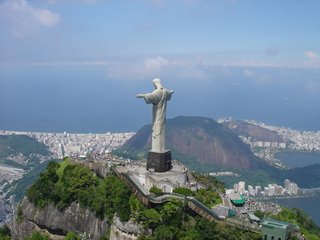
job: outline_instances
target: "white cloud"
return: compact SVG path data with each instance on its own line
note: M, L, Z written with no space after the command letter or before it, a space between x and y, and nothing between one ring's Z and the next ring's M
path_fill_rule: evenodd
M303 54L307 57L307 61L305 61L305 65L308 67L320 67L320 56L317 54L311 51L307 51Z
M203 67L196 63L189 62L181 60L174 60L163 58L165 57L157 56L155 57L149 57L142 59L136 59L129 61L120 61L116 64L110 65L107 70L107 77L115 79L141 79L159 77L166 75L177 76L185 78L200 79L207 79L207 73L201 69Z
M151 58L146 58L144 62L145 68L146 71L151 73L154 72L158 72L162 68L168 65L169 63L169 61L168 60L158 56L159 57Z
M42 27L50 28L56 26L60 21L60 15L52 12L47 9L41 8L37 8L33 7L25 0L7 0L3 2L5 3L0 4L0 14L5 21L8 28L15 36L22 37L33 35Z
M120 79L134 79L138 78L139 79L149 77L153 77L161 73L165 67L169 65L169 61L162 57L159 56L155 57L149 57L142 60L137 60L121 61L107 68L107 74L109 78Z
M319 55L318 55L315 53L311 51L307 51L304 53L305 55L309 60L314 60L312 61L317 60L320 58Z

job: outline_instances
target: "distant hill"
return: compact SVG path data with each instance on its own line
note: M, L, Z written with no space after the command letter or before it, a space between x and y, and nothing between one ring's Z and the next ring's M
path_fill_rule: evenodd
M285 142L282 138L281 136L280 136L275 132L264 128L244 121L238 120L233 120L229 122L226 122L222 123L233 131L238 135L240 135L250 137L257 141L270 142Z
M50 152L47 147L43 144L28 136L24 135L0 135L0 158L4 158L12 154L16 154L20 153L24 155L24 156L28 156L31 154L39 154L45 156L51 155L50 154Z
M201 117L178 117L176 118L167 120L167 134L166 138L167 144L167 148L171 150L174 158L186 164L191 170L200 171L204 171L229 170L240 174L240 177L227 177L230 181L234 182L242 180L254 185L264 185L273 181L282 184L283 180L287 178L295 182L302 187L313 187L320 186L320 165L316 165L288 170L280 170L255 157L250 150L248 146L241 141L235 132L228 127L209 118ZM130 158L145 158L147 152L151 147L151 125L147 125L142 128L120 148L115 153ZM276 141L280 140L272 131L257 128L256 134L265 133L269 138L257 138L261 141ZM256 128L247 125L251 130Z
M16 195L16 200L19 201L24 195L26 190L35 180L39 175L46 167L48 163L48 160L51 160L51 153L45 145L30 137L25 135L0 135L0 165L3 165L23 169L25 173L22 178L16 180L6 186L3 191L5 192L8 191L6 198L12 195ZM7 181L6 173L0 173L0 179L2 179L3 183Z
M176 158L183 162L183 156L192 157L195 161L207 164L212 164L221 166L250 169L258 167L259 164L247 145L242 142L234 132L227 127L218 123L212 119L203 117L190 117L182 116L167 120L167 133L166 137L167 147L173 152L173 158ZM151 125L147 125L142 128L124 145L118 151L144 154L150 149L151 143Z

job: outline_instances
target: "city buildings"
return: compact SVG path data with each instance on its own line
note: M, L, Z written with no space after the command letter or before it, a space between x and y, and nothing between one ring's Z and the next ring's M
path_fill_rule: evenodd
M60 133L53 133L31 132L26 132L10 131L0 130L0 135L9 135L13 134L20 135L25 135L29 136L46 145L56 158L61 159L66 156L85 156L90 154L97 153L102 154L109 153L113 150L121 146L136 133L132 132L126 133L112 133L108 132L106 133L92 134L66 133L68 132Z
M261 186L256 186L248 185L247 190L246 187L246 182L242 181L235 183L233 189L227 189L226 191L226 195L236 193L241 194L245 196L258 197L264 197L281 196L290 195L290 196L299 194L300 190L297 184L287 179L285 180L284 181L284 187L276 184L275 183L271 184L269 184L263 188L263 192Z

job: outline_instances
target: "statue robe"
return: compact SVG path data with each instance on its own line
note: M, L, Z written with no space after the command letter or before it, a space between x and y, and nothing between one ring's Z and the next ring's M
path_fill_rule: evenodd
M149 104L153 104L153 111L152 134L152 146L151 150L152 152L163 153L163 152L168 151L167 150L165 146L165 139L166 117L166 111L167 101L171 99L171 96L173 92L166 89L162 87L156 89L151 93L145 94L144 98L146 103Z

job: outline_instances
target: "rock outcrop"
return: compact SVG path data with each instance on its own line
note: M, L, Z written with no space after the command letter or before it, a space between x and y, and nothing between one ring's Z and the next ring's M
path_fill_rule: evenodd
M11 233L13 239L23 239L34 231L39 230L46 231L57 237L65 235L67 232L71 231L80 234L85 234L91 239L99 239L106 234L109 223L105 220L101 220L96 217L95 213L86 208L81 208L78 203L73 203L64 210L60 210L55 206L51 204L42 209L38 208L26 198L24 198L18 207L17 216L10 225Z
M125 222L121 222L119 218L115 216L113 219L113 222L110 229L110 235L109 239L112 240L137 240L139 236L143 234L147 235L151 233L146 230L144 230L142 226L137 224L137 223L131 221Z

